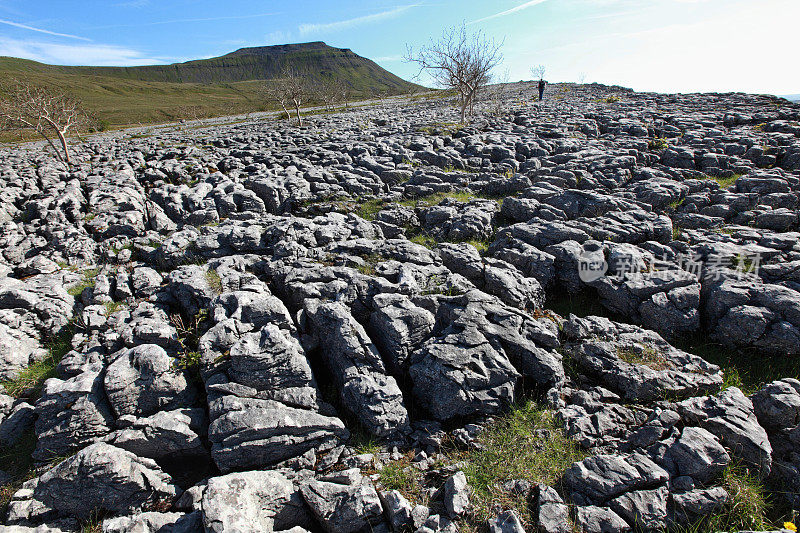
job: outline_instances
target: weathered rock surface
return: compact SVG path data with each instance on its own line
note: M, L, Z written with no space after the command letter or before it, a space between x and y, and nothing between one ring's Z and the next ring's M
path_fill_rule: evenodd
M748 397L735 387L723 389L723 369L702 358L717 348L750 387L760 369L791 369L800 346L800 107L772 97L740 94L664 95L596 85L551 85L543 102L534 102L534 84L490 86L468 124L446 125L458 118L446 99L395 97L338 112L306 116L306 127L258 116L99 134L72 146L74 164L67 169L37 145L0 147L0 371L0 445L23 455L33 446L31 471L0 463L0 481L17 489L0 528L75 531L95 508L102 508L104 531L388 531L451 532L467 529L567 533L570 519L586 532L659 531L725 510L724 470L739 463L773 485L794 509L800 504L800 381L786 373ZM487 523L478 524L470 510L470 467L452 458L486 445L483 432L512 407L533 399L557 427L534 429L531 446L544 448L561 441L560 429L587 457L566 469L558 492L531 479L504 480L499 489L531 509L494 508ZM381 478L395 467L422 485L402 494L382 486Z

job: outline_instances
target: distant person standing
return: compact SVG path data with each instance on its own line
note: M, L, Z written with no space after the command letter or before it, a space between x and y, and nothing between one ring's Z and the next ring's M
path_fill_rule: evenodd
M538 83L539 99L539 101L542 101L544 92L547 84L546 80L540 79Z

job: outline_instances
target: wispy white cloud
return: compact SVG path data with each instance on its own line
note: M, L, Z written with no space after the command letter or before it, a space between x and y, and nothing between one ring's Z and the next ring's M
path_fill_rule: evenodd
M393 62L402 61L403 57L400 55L391 55L389 56L382 56L373 58L374 61L379 62Z
M412 4L403 6L377 13L329 23L304 23L299 26L299 30L300 34L305 36L311 34L330 33L349 29L358 26L378 22L396 17L414 7L418 7L420 4Z
M68 38L90 42L92 40L90 39L70 34L60 33L47 30L3 19L0 19L0 24L3 24L35 32L56 36Z
M172 24L196 22L224 21L227 20L242 20L259 18L272 16L280 14L280 12L271 12L267 13L261 13L242 15L237 15L210 17L203 17L175 19L147 22L142 22L134 24L120 24L99 26L95 26L89 29L134 28L144 26L152 26Z
M504 11L500 12L481 18L474 20L469 22L469 24L474 24L480 22L505 16L515 13L520 11L543 3L548 0L530 0L526 2Z
M8 56L29 59L50 64L77 65L110 66L128 66L163 63L169 62L168 58L150 57L137 50L113 45L99 44L59 44L27 40L22 40L0 37L0 56Z
M276 30L269 33L265 36L265 44L270 45L285 44L289 43L290 39L290 33L285 31L280 30Z

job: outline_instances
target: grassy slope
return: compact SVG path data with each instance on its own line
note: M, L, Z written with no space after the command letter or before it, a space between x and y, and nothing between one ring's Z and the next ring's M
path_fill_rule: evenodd
M82 101L88 110L110 125L160 122L193 117L186 114L186 106L198 107L199 115L205 117L265 110L268 105L261 95L264 80L274 77L285 63L310 74L315 80L340 78L351 87L353 97L366 97L382 92L393 94L409 91L413 85L348 50L329 47L323 43L242 49L221 57L169 65L134 67L80 67L48 65L16 58L0 57L0 77L19 78L38 84L66 89Z

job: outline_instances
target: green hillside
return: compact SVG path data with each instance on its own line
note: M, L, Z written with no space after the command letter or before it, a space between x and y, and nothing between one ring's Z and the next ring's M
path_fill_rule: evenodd
M264 81L275 77L285 65L290 65L317 80L340 79L350 86L353 98L368 97L383 92L392 94L405 93L416 86L387 71L375 63L348 50L330 47L320 42L240 49L220 57L175 64L131 67L56 66L16 58L0 57L0 77L24 79L33 83L64 89L80 99L87 109L109 125L161 122L198 115L206 117L265 110L269 104L261 97Z

